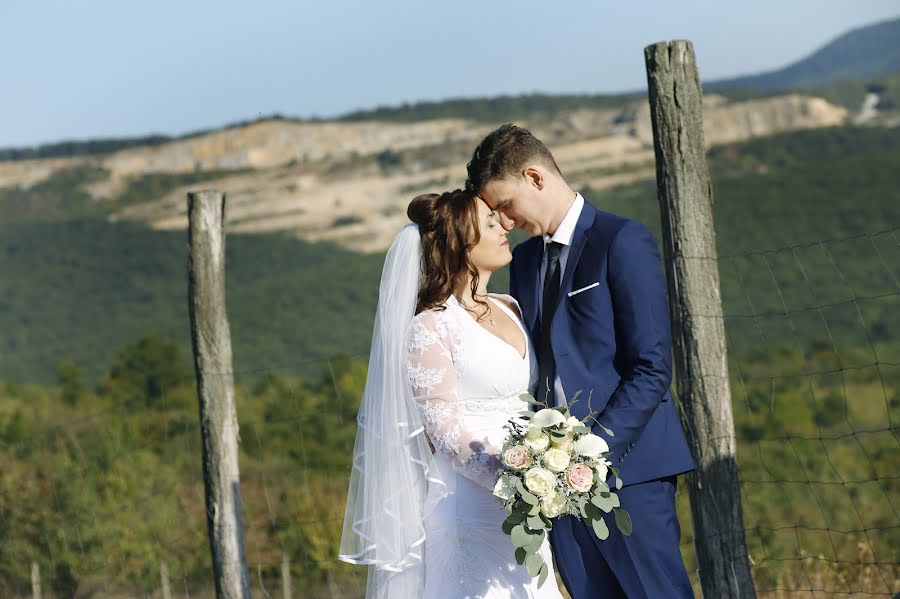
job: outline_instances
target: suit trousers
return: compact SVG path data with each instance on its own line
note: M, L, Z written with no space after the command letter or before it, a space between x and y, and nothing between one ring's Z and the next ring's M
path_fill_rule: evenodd
M632 535L626 537L620 533L611 514L605 517L610 533L606 541L600 541L589 526L573 516L566 516L555 522L550 536L558 571L573 599L671 599L695 597L679 550L680 530L675 508L676 476L662 478L628 486L618 491L622 506L631 516L633 527Z

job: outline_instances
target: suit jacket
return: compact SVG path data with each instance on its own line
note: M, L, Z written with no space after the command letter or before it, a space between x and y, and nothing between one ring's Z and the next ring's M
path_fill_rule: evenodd
M557 371L568 402L576 391L583 391L570 410L580 420L593 410L601 424L613 432L612 437L594 423L592 431L607 440L612 454L610 458L626 486L688 471L695 467L669 391L672 375L671 337L666 286L656 242L650 230L640 222L598 210L586 201L574 233L550 330L551 343ZM539 275L544 246L540 235L519 244L514 250L510 276L510 291L522 307L523 317L536 344L540 342L540 295Z

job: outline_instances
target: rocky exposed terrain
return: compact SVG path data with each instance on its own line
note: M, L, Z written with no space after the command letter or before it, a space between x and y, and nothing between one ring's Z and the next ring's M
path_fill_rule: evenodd
M147 200L125 204L118 199L128 185L146 175L221 172L221 176L201 185L228 191L227 221L231 232L289 231L307 240L333 240L349 248L364 251L384 250L405 220L405 206L418 193L456 188L464 184L465 163L478 140L498 124L456 119L445 119L406 124L369 121L308 123L274 120L221 130L152 147L129 148L105 156L0 162L0 187L32 186L62 169L88 165L105 169L106 177L88 184L86 190L99 202L107 203L111 220L142 220L161 230L186 227L185 193L199 185L177 186ZM596 190L654 176L651 126L647 104L640 102L617 109L581 109L550 119L538 116L523 122L550 146L568 180L577 188L588 186ZM792 95L733 103L721 96L707 95L705 102L705 137L709 146L782 131L838 125L851 119L846 110L816 97Z

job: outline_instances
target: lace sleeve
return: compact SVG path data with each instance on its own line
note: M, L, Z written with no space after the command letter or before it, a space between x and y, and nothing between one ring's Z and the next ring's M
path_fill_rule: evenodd
M494 486L496 473L500 465L499 450L464 427L459 410L459 398L457 392L457 368L454 362L454 351L459 341L455 336L448 320L451 316L441 312L429 311L416 316L411 326L408 339L408 374L413 396L422 417L426 431L435 449L450 460L457 472L483 486L490 489Z

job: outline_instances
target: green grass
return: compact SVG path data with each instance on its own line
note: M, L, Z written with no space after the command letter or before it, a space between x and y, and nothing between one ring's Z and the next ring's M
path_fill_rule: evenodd
M192 375L171 345L153 338L122 349L97 390L77 389L70 374L63 386L0 384L0 508L5 520L0 535L0 595L26 594L30 586L30 561L39 563L45 585L64 597L77 586L79 593L147 594L158 588L159 564L164 561L177 588L194 594L212 586L203 500L199 422ZM809 587L805 572L817 573L817 583L827 589L885 592L880 575L865 563L877 555L883 575L892 580L891 556L900 551L900 530L890 502L900 491L896 475L896 429L886 428L900 419L900 372L846 371L843 377L776 378L773 383L755 377L806 366L823 370L834 360L827 350L804 359L797 351L781 348L751 364L731 364L731 381L748 546L758 589ZM290 555L294 587L318 597L337 589L345 596L361 596L365 570L337 561L358 404L365 378L364 361L336 359L316 364L316 373L304 379L263 372L237 386L242 500L248 563L255 582L278 592L282 554ZM677 497L684 555L689 572L696 572L686 481L682 480Z

